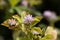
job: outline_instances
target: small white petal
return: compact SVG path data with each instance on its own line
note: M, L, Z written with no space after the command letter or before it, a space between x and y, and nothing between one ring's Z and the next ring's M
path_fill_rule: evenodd
M33 30L32 33L33 34L39 34L37 31Z

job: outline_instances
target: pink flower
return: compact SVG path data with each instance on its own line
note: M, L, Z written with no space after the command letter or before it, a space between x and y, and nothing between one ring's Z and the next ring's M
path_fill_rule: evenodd
M48 17L48 18L52 16L52 12L50 11L44 11L43 16Z
M8 23L11 27L12 26L16 25L16 23L15 19L9 19Z
M23 20L24 23L26 24L30 24L33 20L33 19L32 15L29 14L25 16Z
M27 7L28 6L28 2L25 0L23 0L22 3L22 5Z
M58 19L55 13L55 12L47 10L48 11L44 11L43 16L49 20L57 20Z

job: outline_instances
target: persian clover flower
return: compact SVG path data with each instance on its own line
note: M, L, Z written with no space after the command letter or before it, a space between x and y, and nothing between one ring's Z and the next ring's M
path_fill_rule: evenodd
M47 10L48 11L44 11L43 16L50 20L57 20L58 19L55 13L55 12Z
M25 16L23 20L24 23L26 24L30 24L33 20L33 19L32 15L29 14Z
M52 12L48 10L46 11L44 11L43 16L46 17L50 18L52 16Z
M8 25L9 24L11 26L15 26L16 24L16 23L15 19L9 19Z
M27 7L28 6L28 2L25 0L23 0L22 3L22 5Z

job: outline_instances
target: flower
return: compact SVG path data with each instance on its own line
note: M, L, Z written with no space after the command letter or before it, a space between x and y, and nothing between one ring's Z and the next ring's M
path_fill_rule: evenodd
M55 29L52 27L48 26L46 30L45 35L49 34L53 36L53 38L51 39L48 40L56 40L57 38L57 33L56 29Z
M28 2L25 0L23 0L22 3L22 5L27 7L28 6Z
M52 16L52 12L50 11L44 11L43 15L44 17L48 17L48 18Z
M16 24L16 23L15 19L9 19L8 24L11 26L15 26Z
M57 16L56 16L55 12L47 10L48 11L44 11L43 16L46 18L50 20L57 20Z
M33 20L33 19L32 15L29 14L25 16L23 20L24 23L26 24L30 24Z

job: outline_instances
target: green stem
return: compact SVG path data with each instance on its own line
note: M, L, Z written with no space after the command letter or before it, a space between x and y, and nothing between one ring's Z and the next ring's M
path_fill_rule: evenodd
M54 27L54 23L56 22L52 21L50 22L50 26Z
M13 40L19 40L19 35L20 31L14 31L13 34Z

